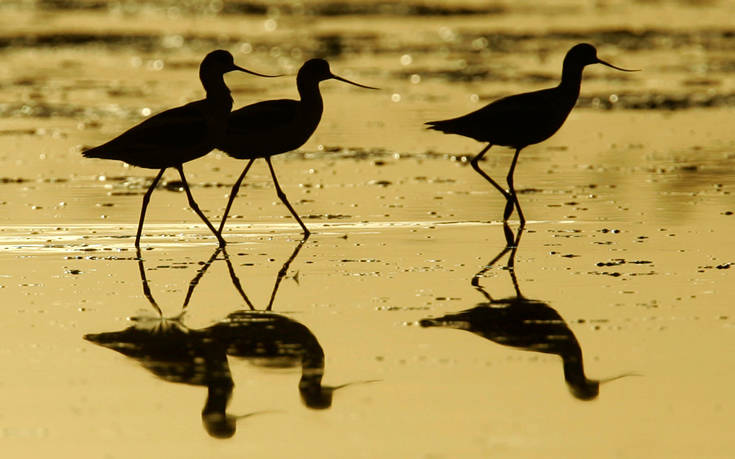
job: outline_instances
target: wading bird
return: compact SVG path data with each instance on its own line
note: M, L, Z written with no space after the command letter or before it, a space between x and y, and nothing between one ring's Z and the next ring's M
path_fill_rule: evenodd
M523 229L519 228L514 237L506 222L504 228L507 245L481 270L472 279L471 284L484 296L485 301L473 308L435 318L426 318L419 321L421 327L441 327L467 331L499 344L523 350L558 355L562 360L564 378L571 394L581 400L591 400L598 397L601 384L636 374L628 373L604 379L591 379L586 376L581 346L574 333L559 313L545 302L525 297L521 292L515 272L515 259ZM494 268L500 259L510 251L506 265L503 269L509 273L516 294L505 298L493 298L480 284L481 277L488 271Z
M104 144L82 152L84 157L120 160L134 166L160 170L144 195L134 247L139 247L144 218L150 197L166 168L173 167L178 171L191 208L195 211L217 238L221 247L225 242L196 204L188 185L183 170L183 163L205 155L213 149L218 139L224 135L227 116L231 110L233 101L224 80L224 73L237 70L259 76L271 77L244 69L234 64L233 56L226 50L216 50L208 54L201 63L199 70L199 76L206 93L206 98L175 108L167 110L147 119L115 138Z
M233 186L219 229L222 232L231 207L244 178L256 158L264 158L268 165L278 197L288 209L301 227L305 235L311 234L287 199L285 194L280 187L271 162L271 156L295 150L306 142L318 126L323 112L323 103L319 88L319 82L329 79L334 79L360 87L371 89L379 89L353 82L333 74L326 60L320 59L311 59L302 65L297 76L297 84L300 100L281 99L265 101L246 106L232 112L228 117L226 134L223 141L216 146L233 158L249 160L242 173Z
M462 135L489 144L471 160L472 167L506 197L506 206L504 212L504 222L508 219L512 213L515 204L522 227L526 222L517 197L513 182L513 176L520 151L527 146L541 142L552 136L563 124L576 102L579 95L583 70L586 65L601 64L622 71L633 71L614 66L598 58L595 47L589 44L583 43L574 46L567 53L564 60L561 81L558 86L538 91L514 95L497 100L478 110L457 118L427 122L428 128L450 134ZM508 191L503 188L479 167L479 162L493 144L515 148L515 153L507 177Z

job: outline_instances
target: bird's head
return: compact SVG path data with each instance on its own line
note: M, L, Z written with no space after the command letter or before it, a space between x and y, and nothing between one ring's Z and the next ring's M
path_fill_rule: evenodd
M200 67L200 76L209 75L224 74L233 71L240 71L254 75L264 77L276 77L282 75L266 75L251 71L236 65L233 57L231 53L222 49L209 52L202 61Z
M237 427L236 424L237 416L228 415L223 413L203 413L202 420L205 429L211 437L223 439L232 437L236 432Z
M638 70L631 70L618 67L608 63L598 58L596 49L593 45L586 43L580 43L571 48L567 53L564 62L565 67L568 65L572 65L576 67L582 67L593 64L602 64L611 68L622 71L630 72Z
M327 61L319 58L307 60L300 69L297 78L306 81L320 82L329 79L334 79L356 86L369 89L379 89L377 88L359 84L333 74Z

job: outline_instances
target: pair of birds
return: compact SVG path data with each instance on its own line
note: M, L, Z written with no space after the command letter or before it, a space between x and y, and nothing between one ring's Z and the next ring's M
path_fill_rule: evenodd
M242 181L255 159L263 157L268 164L278 195L307 235L309 231L294 210L280 187L271 162L270 156L296 149L305 143L319 123L324 108L318 84L327 79L334 79L365 88L378 89L356 83L333 74L324 59L310 59L300 69L297 76L297 85L301 100L271 100L250 105L232 112L233 99L224 79L224 74L233 71L240 71L263 77L275 77L281 75L266 75L254 72L235 65L233 56L226 50L217 50L208 54L200 65L199 76L207 98L162 112L146 120L106 143L83 152L84 157L121 160L134 166L160 170L144 195L134 246L139 247L147 207L152 193L167 168L172 167L178 171L191 208L195 211L217 238L220 247L227 245L221 235L230 209ZM250 160L234 185L218 230L211 223L198 207L192 195L183 171L183 163L203 156L216 147L234 158Z
M294 150L305 143L318 126L324 108L318 84L326 79L334 79L364 88L378 89L349 81L333 74L324 59L311 59L302 66L297 75L297 86L301 100L271 100L250 105L230 113L233 101L223 78L223 74L235 70L268 77L236 66L230 52L218 50L206 55L200 67L200 78L207 94L205 99L163 112L132 128L109 142L82 153L87 157L122 160L132 165L160 170L144 197L135 243L139 247L143 223L150 196L166 168L174 166L178 171L190 205L215 235L221 247L226 245L221 233L235 197L244 178L255 159L263 157L268 164L278 196L299 224L306 235L310 234L279 186L270 158L274 155ZM595 46L584 43L573 46L567 53L564 60L561 81L557 87L502 98L476 111L457 118L426 123L429 129L470 137L488 145L471 160L472 167L506 198L504 221L508 220L516 207L521 227L526 223L513 183L513 176L520 151L527 146L541 142L554 134L563 124L579 96L583 70L586 65L601 64L622 71L634 71L614 66L598 58ZM191 194L183 172L183 163L207 154L215 147L235 158L250 160L233 186L219 229L214 228L198 207ZM507 177L508 191L501 186L479 167L479 162L493 145L512 147L515 151Z

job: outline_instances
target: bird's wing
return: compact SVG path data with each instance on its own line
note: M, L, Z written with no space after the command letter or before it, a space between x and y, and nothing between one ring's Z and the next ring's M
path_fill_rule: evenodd
M497 127L513 131L528 126L533 126L543 122L549 117L549 113L557 102L554 96L554 92L550 90L544 90L514 95L497 100L475 111L457 118L425 123L432 129L444 132L462 135L484 141L493 141L493 133L497 133Z
M105 144L85 152L84 155L90 157L115 157L115 153L132 154L142 154L153 151L187 149L195 145L199 145L207 141L208 132L206 119L203 112L193 103L162 112L147 119Z
M481 120L484 125L521 125L533 123L533 120L538 117L543 118L545 114L554 103L551 99L552 94L546 94L545 90L532 93L524 93L511 96L495 101L476 111L465 116L468 118Z
M246 106L232 112L228 118L228 134L237 135L247 135L252 132L261 132L289 124L297 118L298 112L299 102L294 100L283 99L265 101Z

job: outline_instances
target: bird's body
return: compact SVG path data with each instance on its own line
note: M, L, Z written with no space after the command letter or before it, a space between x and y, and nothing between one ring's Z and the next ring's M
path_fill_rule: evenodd
M244 107L231 113L228 119L226 134L225 138L219 143L219 148L233 158L242 159L263 158L295 150L304 144L310 137L316 129L320 121L323 110L321 95L317 91L317 95L311 103L287 99L264 101Z
M598 63L620 70L626 70L611 65L597 58L595 48L588 44L578 44L569 50L564 59L561 81L556 87L506 97L493 102L480 109L460 117L444 120L427 122L428 128L445 133L462 135L489 144L471 160L472 167L506 197L504 221L509 218L515 204L522 226L525 222L513 184L513 174L520 151L528 145L540 143L555 134L563 124L576 103L580 90L583 70L586 65ZM479 162L492 145L512 147L516 150L507 178L509 188L507 191L484 172L479 166Z
M199 76L206 93L206 98L175 108L167 110L147 119L106 143L83 152L84 157L120 160L135 166L160 170L144 196L135 244L138 248L147 205L151 194L167 167L173 167L178 170L191 207L200 217L215 235L222 247L224 241L195 203L183 173L183 164L206 154L213 149L218 141L224 137L227 117L231 110L233 101L224 79L224 73L237 70L262 76L266 76L249 71L235 65L231 53L218 49L208 54L201 63Z
M211 151L217 139L223 136L227 113L226 105L204 99L162 112L146 120L106 143L83 153L84 157L121 160L134 166L153 169L161 169L184 163L200 157ZM222 126L219 133L216 126Z
M545 302L525 297L521 292L515 270L515 259L524 228L520 227L514 237L506 221L503 226L506 238L506 247L502 250L473 277L471 284L487 299L473 308L440 317L420 319L419 324L423 327L440 327L467 331L499 344L522 350L557 355L562 359L564 378L572 395L583 400L591 400L598 396L600 383L620 378L628 374L602 380L591 379L586 377L581 346L574 333L557 311ZM480 284L480 280L486 272L495 268L499 260L510 251L507 262L503 269L509 274L515 291L514 295L499 299L493 298Z
M543 90L510 96L496 101L478 110L454 119L427 123L431 129L472 138L478 141L520 149L543 141L552 136L563 124L574 105L578 95L560 86Z
M304 144L318 127L323 111L323 102L319 87L320 82L327 79L337 79L357 86L375 89L352 82L331 73L328 63L322 59L311 59L302 66L297 75L297 86L301 100L280 99L260 102L246 106L232 112L228 117L225 138L216 146L233 158L250 160L233 186L228 203L219 228L222 233L230 208L242 181L255 159L264 158L268 164L278 196L299 224L307 236L309 231L291 206L279 185L270 158L271 156L295 150Z

